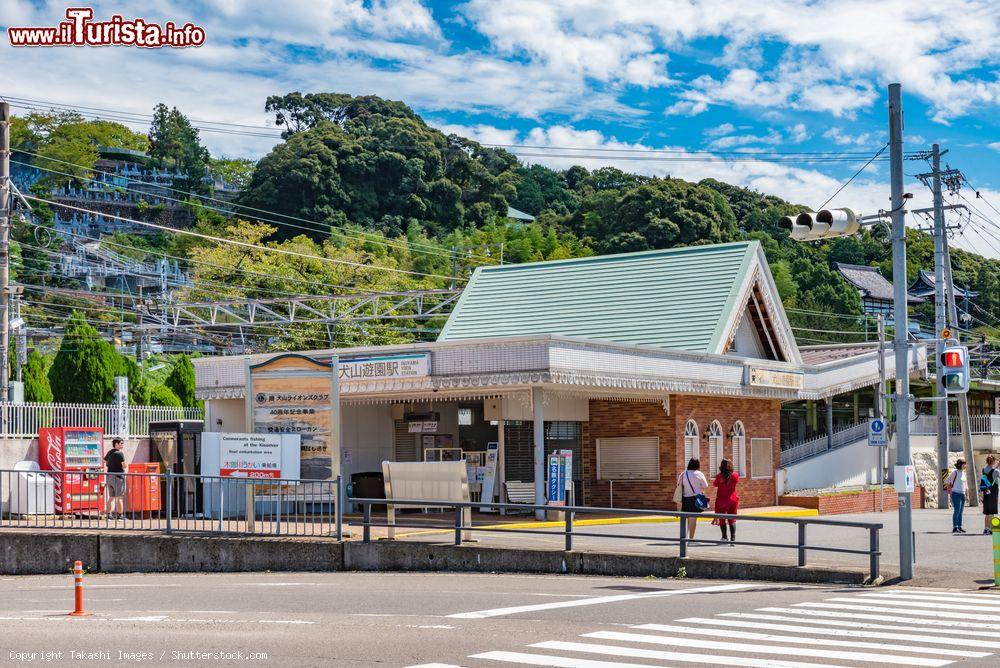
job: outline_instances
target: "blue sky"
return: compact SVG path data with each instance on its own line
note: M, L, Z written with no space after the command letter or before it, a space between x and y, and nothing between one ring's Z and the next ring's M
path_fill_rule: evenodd
M159 100L177 106L194 118L260 125L274 124L262 110L265 96L294 90L372 93L407 102L436 126L488 142L549 147L546 155L523 158L560 167L577 162L593 168L607 163L635 171L693 179L715 177L808 204L822 204L864 161L775 163L723 159L733 151L874 153L886 142L885 86L893 80L904 84L907 150L923 149L936 140L951 151L945 160L958 167L1000 208L1000 80L1000 14L991 0L920 3L909 0L866 1L596 0L471 0L460 3L413 0L325 0L182 2L156 0L143 4L147 21L195 22L207 30L206 46L186 50L114 48L11 49L3 39L0 60L9 74L0 94L145 113ZM870 211L886 205L888 194L884 164L874 164L833 202ZM0 25L53 25L61 19L67 3L5 0ZM217 154L260 156L270 148L274 139L204 132L205 143ZM694 162L657 162L645 149L712 151L715 157ZM135 16L135 3L99 0L93 4L96 17ZM551 158L551 147L575 147L600 159ZM928 202L923 185L907 184L921 203ZM923 171L924 164L908 163L908 172Z

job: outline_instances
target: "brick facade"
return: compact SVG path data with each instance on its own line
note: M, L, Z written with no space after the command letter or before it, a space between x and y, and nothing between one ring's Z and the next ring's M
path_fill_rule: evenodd
M699 447L702 470L711 483L716 471L708 471L708 433L711 422L720 421L724 436L723 457L733 459L733 446L730 431L737 420L742 421L746 433L747 469L750 468L750 443L752 438L772 438L772 465L768 478L752 479L749 473L741 477L738 493L742 507L768 506L776 503L774 469L780 464L780 401L771 400L673 395L668 416L661 402L590 401L590 421L584 423L582 434L583 456L584 503L594 506L610 506L611 483L596 480L596 438L655 436L660 438L660 481L615 481L614 486L614 507L672 509L675 505L672 500L677 478L687 465L684 455L684 429L688 420L695 420L699 429Z

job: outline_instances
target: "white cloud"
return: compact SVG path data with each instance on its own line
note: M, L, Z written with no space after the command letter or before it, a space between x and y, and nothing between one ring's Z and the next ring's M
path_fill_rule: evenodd
M985 145L989 148L995 151L1000 152L1000 142L992 142Z
M868 147L878 146L884 143L884 135L880 133L864 132L854 135L846 133L839 127L834 126L824 132L822 136L838 145Z
M808 140L811 136L804 123L798 123L787 129L790 137L790 141L794 143L800 143Z
M708 147L714 150L722 150L758 144L774 145L782 142L783 136L779 132L772 130L766 135L753 135L749 134L739 135L728 135L719 137L709 142Z
M717 137L733 133L737 128L731 123L726 122L718 126L708 128L702 132L706 137Z

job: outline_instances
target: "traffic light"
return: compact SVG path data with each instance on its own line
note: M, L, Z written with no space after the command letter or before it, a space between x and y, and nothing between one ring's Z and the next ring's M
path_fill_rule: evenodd
M970 369L968 348L964 346L948 346L943 351L939 361L942 368L942 383L946 394L962 394L968 391L970 383Z
M855 211L849 208L839 208L837 209L824 209L817 212L808 212L802 213L795 217L785 216L778 220L779 227L790 231L792 240L803 241L811 241L849 235L857 233L860 228L860 215Z

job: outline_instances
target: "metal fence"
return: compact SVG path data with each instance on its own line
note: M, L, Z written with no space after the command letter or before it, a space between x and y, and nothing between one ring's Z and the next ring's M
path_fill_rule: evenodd
M101 427L108 436L117 432L117 407L110 404L38 403L0 403L0 414L6 411L7 435L11 437L31 438L37 436L39 428L65 426L84 426ZM159 406L132 405L127 407L130 436L147 436L150 422L177 420L203 420L203 411L197 407L176 408Z
M319 536L342 537L341 480L257 479L163 473L134 473L110 474L105 472L0 470L0 528L55 529L98 529L171 533L191 532L296 536Z
M975 435L980 434L995 434L1000 435L1000 415L970 415L971 433ZM910 423L910 433L916 435L937 435L937 416L931 415L922 415ZM960 435L962 432L959 418L955 416L950 416L949 423L949 431L951 435Z
M455 546L461 545L470 531L499 532L514 534L563 535L565 551L573 551L574 537L608 538L677 543L680 558L686 558L693 545L736 545L744 547L783 548L797 552L797 566L806 567L808 552L826 552L838 554L866 555L869 559L870 581L874 582L880 576L880 561L879 532L884 526L880 523L858 522L822 519L810 517L802 518L704 513L693 513L665 510L648 510L570 506L558 507L543 505L486 503L431 500L414 500L349 498L346 503L362 505L363 542L371 542L371 527L383 527L437 529L453 532ZM722 540L688 538L686 519L705 518L785 524L794 524L797 528L797 539L795 543L771 543L740 540L733 543ZM584 531L577 530L575 523L577 515L606 514L622 516L662 516L678 518L678 533L676 538L659 535L628 535L597 531L591 526L586 526ZM514 511L559 511L565 514L565 522L562 531L547 528L505 528L497 525L479 526L465 521L466 509L497 508ZM382 522L372 520L372 506L383 506L388 504L393 506L454 509L454 521L446 523L424 522ZM868 533L868 549L807 544L807 527L819 525L861 529Z
M806 459L814 455L831 449L835 449L858 441L868 437L868 419L842 426L834 430L832 439L828 439L826 434L812 438L802 442L793 444L781 451L781 465L786 465Z

